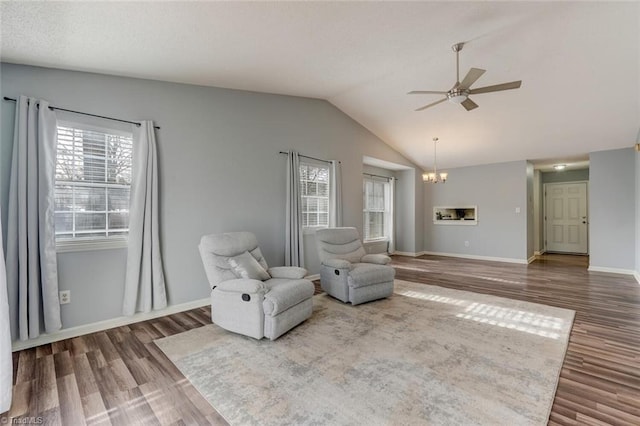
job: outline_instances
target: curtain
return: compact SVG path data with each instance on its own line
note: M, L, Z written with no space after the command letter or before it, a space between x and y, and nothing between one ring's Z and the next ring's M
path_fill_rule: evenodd
M42 323L47 334L61 329L60 307L58 297L58 281L54 223L54 188L56 153L56 117L46 101L20 96L16 103L14 137L9 194L6 267L7 285L17 289L19 338L25 340L39 337Z
M304 267L304 259L301 206L301 198L299 170L300 165L298 152L290 151L288 153L286 170L287 174L286 178L287 184L286 197L285 252L285 265Z
M167 303L164 275L160 247L158 213L158 178L157 149L153 121L143 121L134 136L132 165L133 169L130 197L130 202L128 248L123 307L123 315L133 315L136 311L149 312L153 310L165 308Z
M332 159L330 162L331 169L330 194L330 202L329 227L338 227L342 226L342 183L341 162Z
M12 397L13 366L12 361L11 338L8 297L5 264L2 243L2 230L0 226L0 413L4 413L10 409Z
M396 180L393 176L389 180L389 200L388 229L388 234L389 238L387 251L391 254L395 252L395 225L394 221L395 201L395 184Z

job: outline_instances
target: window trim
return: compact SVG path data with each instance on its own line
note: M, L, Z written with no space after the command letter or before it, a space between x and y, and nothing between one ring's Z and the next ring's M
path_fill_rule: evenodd
M103 237L91 237L59 238L55 234L55 247L57 253L63 253L102 250L119 249L128 248L128 236L129 228L126 229L127 234ZM62 119L58 119L56 125L56 135L58 127L66 127L79 129L96 132L106 133L122 137L131 137L133 145L134 131L129 131L119 128L102 125L97 125L81 121ZM54 177L54 190L58 182ZM109 187L118 185L123 186L127 186L120 184L109 185ZM56 152L56 162L57 160L57 150ZM81 182L78 186L82 186Z

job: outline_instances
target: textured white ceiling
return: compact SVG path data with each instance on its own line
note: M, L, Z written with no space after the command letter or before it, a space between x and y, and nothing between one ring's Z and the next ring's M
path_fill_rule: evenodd
M439 136L438 161L440 168L529 159L539 163L584 159L589 152L633 146L640 126L640 2L627 2L123 2L1 2L1 60L9 62L317 98L328 100L417 164L429 169L432 164L432 136ZM471 67L487 69L474 88L522 79L521 89L473 96L480 107L468 113L459 105L445 103L418 113L413 109L439 99L430 95L405 95L409 90L448 90L455 83L455 58L450 45L462 41L467 42L461 54L461 75Z

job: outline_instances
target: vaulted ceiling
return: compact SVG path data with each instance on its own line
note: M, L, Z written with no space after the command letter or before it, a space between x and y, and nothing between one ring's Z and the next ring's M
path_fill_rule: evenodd
M454 167L517 160L565 161L586 159L588 152L633 146L640 128L640 2L157 2L1 2L1 61L211 86L326 99L417 164L429 169L433 160L432 137L439 136L438 161L440 167ZM473 87L485 86L522 79L521 89L472 96L479 108L469 111L449 101L417 113L413 110L441 98L437 95L406 95L411 90L449 90L455 82L455 55L450 47L456 42L466 42L460 56L461 77L472 67L488 70Z

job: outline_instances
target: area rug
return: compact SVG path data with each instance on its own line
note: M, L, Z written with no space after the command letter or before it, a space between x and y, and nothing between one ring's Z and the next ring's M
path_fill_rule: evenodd
M196 388L230 424L291 425L311 424L350 425L416 424L457 425L547 425L574 315L574 311L525 302L397 280L394 295L387 299L356 306L344 304L324 294L314 296L314 311L312 317L275 341L253 339L228 332L213 324L154 341Z

